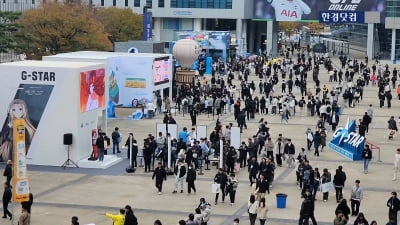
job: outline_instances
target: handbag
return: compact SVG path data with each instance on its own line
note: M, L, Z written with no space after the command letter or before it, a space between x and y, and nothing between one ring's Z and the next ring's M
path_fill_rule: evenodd
M220 189L220 184L214 183L212 183L211 190L212 194L213 192L214 194L219 193Z
M321 190L324 194L324 192L328 192L335 189L332 181L330 182L329 182L321 184Z

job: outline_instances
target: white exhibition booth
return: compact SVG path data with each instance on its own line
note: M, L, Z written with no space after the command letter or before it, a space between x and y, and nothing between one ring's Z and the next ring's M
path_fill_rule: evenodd
M138 107L143 101L150 102L154 102L155 98L154 93L159 92L162 98L164 97L164 89L169 88L168 95L172 97L172 54L133 53L111 52L85 51L80 52L63 53L51 56L44 56L42 61L79 61L104 63L106 66L106 81L107 91L106 101L108 109L107 113L109 117L114 117L115 113L113 110L114 106L127 107Z
M65 143L64 134L72 133L72 143L70 147L70 158L81 166L79 162L88 158L92 150L92 140L91 131L98 128L98 115L106 109L106 75L105 64L90 62L69 62L21 61L16 62L0 64L0 81L2 85L0 97L0 122L2 126L0 134L0 161L6 161L11 158L13 149L12 144L12 121L17 118L24 118L26 125L27 164L54 166L60 166L67 160L67 147ZM102 124L106 124L106 117L103 116ZM114 162L121 159L113 159Z

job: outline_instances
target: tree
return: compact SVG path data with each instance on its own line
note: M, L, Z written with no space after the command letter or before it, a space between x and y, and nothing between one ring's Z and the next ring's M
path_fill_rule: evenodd
M24 12L19 22L22 26L21 33L29 47L28 51L31 50L33 55L37 57L47 54L56 54L61 52L65 52L83 50L109 50L111 46L106 33L102 24L96 20L92 12L87 6L77 3L71 4L67 4L55 2L51 2L42 5L41 7Z
M299 30L301 27L301 23L297 22L286 22L280 21L278 24L278 26L280 30L281 31L287 33L293 33L295 29L296 30Z
M93 11L98 21L100 21L104 26L105 30L108 34L109 38L112 43L116 42L141 39L142 25L142 16L132 12L131 8L124 8L109 7L105 8L97 8Z
M319 34L317 33L323 32L324 28L324 25L320 23L309 23L305 25L309 28L310 28L310 32L314 34Z
M16 34L19 28L19 26L16 22L20 16L22 14L18 12L8 12L0 11L0 52L6 53L10 50L15 50L19 48L20 47L16 37Z

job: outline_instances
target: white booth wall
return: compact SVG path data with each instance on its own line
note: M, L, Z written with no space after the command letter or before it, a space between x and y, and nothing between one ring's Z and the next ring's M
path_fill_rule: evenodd
M32 124L35 119L37 124L31 140L27 155L27 163L37 165L60 166L67 158L67 147L63 142L63 136L67 133L72 133L73 138L72 145L70 145L70 158L76 162L90 155L92 150L91 131L98 127L98 117L99 111L104 110L105 103L98 102L99 108L84 112L81 112L80 105L80 90L81 72L86 72L94 70L98 73L104 73L105 65L100 63L78 62L54 62L32 61L22 61L10 63L0 64L0 81L2 85L0 97L0 117L0 122L3 126L3 131L8 122L8 109L11 102L16 98L23 96L28 96L25 101L33 101L26 103L38 102L40 106L33 106L27 110L27 116ZM46 72L49 76L51 72L53 76L41 77L38 76L39 72ZM36 115L36 119L30 116ZM32 75L36 73L36 78ZM45 103L48 98L47 105Z

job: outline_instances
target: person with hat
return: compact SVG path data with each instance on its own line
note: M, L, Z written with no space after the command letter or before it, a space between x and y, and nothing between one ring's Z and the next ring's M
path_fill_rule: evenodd
M387 206L389 209L389 214L388 212L389 219L393 218L394 220L394 224L397 224L397 221L399 221L400 204L400 200L397 197L397 193L395 192L391 192L391 196L388 200L387 202Z

